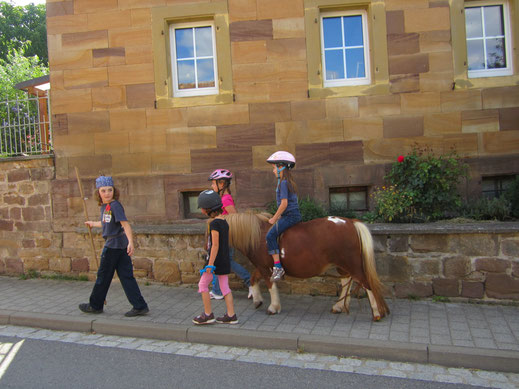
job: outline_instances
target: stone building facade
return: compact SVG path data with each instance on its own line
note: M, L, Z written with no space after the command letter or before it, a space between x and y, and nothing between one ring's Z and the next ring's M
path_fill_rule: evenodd
M77 165L83 177L93 178L100 173L112 174L122 188L129 213L140 222L164 223L185 219L189 194L207 188L207 175L216 168L226 167L235 173L234 196L239 209L261 207L274 198L274 181L265 158L280 148L293 152L298 162L295 172L300 192L328 205L331 193L360 189L366 195L382 182L389 163L418 146L443 154L454 150L471 164L471 178L465 190L468 196L480 196L482 177L498 177L519 173L519 54L513 46L507 59L512 71L503 76L471 78L468 70L464 7L481 4L476 1L450 0L287 0L282 2L270 0L47 0L47 19L56 173L53 189L54 217L63 223L77 212L73 198L74 169ZM326 87L321 26L326 15L348 15L353 12L365 15L365 71L371 75L362 83ZM212 24L218 93L181 97L176 89L172 27L192 23ZM519 0L502 1L510 27L507 40L519 42Z
M328 205L333 195L349 197L351 193L364 193L367 204L371 190L382 183L388 167L400 155L420 146L441 154L454 150L470 164L470 177L465 188L466 196L479 196L486 182L494 183L519 172L519 53L512 43L506 52L506 68L501 74L475 74L468 67L472 58L467 51L466 7L498 6L506 23L503 33L506 42L519 42L519 0L466 1L456 0L47 0L47 17L54 158L2 162L0 213L0 273L17 274L31 269L93 276L96 268L85 232L83 206L74 171L78 167L87 197L88 212L93 219L99 210L92 198L95 177L101 173L113 176L140 246L134 258L137 276L165 282L194 282L200 261L201 233L189 199L208 186L207 177L215 168L228 168L234 172L233 193L238 209L261 208L274 197L275 180L265 159L273 152L282 148L293 153L298 161L294 173L300 192ZM441 295L489 296L487 282L495 289L506 284L517 299L517 231L483 238L489 244L478 251L457 252L456 243L479 239L479 232L446 234L434 248L430 234L397 236L390 232L374 232L379 246L377 255L380 273L397 295L428 295L442 289ZM324 24L339 19L364 39L358 44L342 43L342 53L362 47L361 71L337 81L326 57L329 33ZM210 26L213 51L199 58L180 54L176 47L185 43L175 31ZM192 86L182 80L182 61L202 61L212 59L214 79L201 79L201 90L184 92ZM325 277L303 283L293 280L284 286L291 292L336 294L336 284ZM451 251L442 252L442 240Z

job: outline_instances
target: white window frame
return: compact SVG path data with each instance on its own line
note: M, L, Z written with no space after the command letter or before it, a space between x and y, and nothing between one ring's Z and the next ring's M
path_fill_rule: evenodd
M367 85L371 83L371 68L370 49L368 23L368 16L366 10L351 10L349 11L323 12L320 16L321 53L323 84L324 87L350 86L361 85ZM331 80L326 80L326 66L324 42L324 35L323 18L336 17L355 16L360 15L362 19L362 23L364 48L365 70L365 77L359 78L347 78ZM344 66L346 67L346 62L344 57ZM345 69L345 78L346 76L346 68Z
M217 61L215 26L213 21L207 21L203 22L191 22L171 24L169 33L170 35L172 78L173 78L173 97L186 97L195 96L214 95L219 93L219 81ZM211 27L211 31L213 51L213 57L212 55L215 80L215 86L213 87L200 88L196 87L191 89L178 89L178 70L176 54L176 48L175 29L191 28L195 28L197 27ZM198 83L198 77L195 75L195 82Z
M505 52L507 63L507 67L498 69L467 70L468 78L499 77L513 75L513 66L512 43L512 35L510 25L510 10L508 1L466 1L464 5L464 9L471 8L481 8L487 6L499 5L503 7L503 16L505 47ZM465 46L470 39L466 36ZM485 51L485 62L486 60L486 49ZM467 68L468 66L468 57L467 59ZM465 21L465 29L466 27L466 19ZM467 57L468 55L468 47L467 49ZM483 24L483 30L484 28L484 22Z

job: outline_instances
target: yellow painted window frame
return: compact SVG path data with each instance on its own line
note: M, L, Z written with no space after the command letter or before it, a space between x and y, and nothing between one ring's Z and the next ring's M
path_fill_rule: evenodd
M455 88L460 89L483 88L516 85L519 81L519 42L519 25L513 22L519 20L519 0L508 0L511 21L510 26L512 30L511 37L513 75L475 78L468 78L468 72L466 41L465 18L464 12L465 4L472 0L449 0L450 7L452 46Z
M310 98L340 97L366 95L390 94L387 46L387 35L385 3L377 0L304 0L304 10L308 71L308 89ZM368 18L368 27L370 47L369 49L370 55L371 83L367 85L357 85L330 87L324 87L321 48L320 16L322 12L339 10L355 10L362 9L367 10Z
M154 65L156 108L166 108L233 103L233 91L231 57L231 50L227 1L212 2L191 4L183 4L152 8L152 34ZM219 94L210 95L173 97L173 83L170 44L169 27L172 23L191 22L203 20L213 20L215 27L215 32L219 89Z

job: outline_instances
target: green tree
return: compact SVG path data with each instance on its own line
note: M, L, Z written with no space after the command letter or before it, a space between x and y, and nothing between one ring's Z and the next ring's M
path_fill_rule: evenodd
M26 56L30 57L37 55L40 63L47 65L48 61L47 39L46 32L46 10L45 5L41 4L38 5L30 4L24 7L20 6L16 6L4 1L0 3L0 59L6 60L11 49L20 49L25 42L30 42L24 51Z
M35 78L43 76L49 73L48 67L40 63L38 56L33 56L29 57L27 51L28 45L27 42L16 49L12 49L7 54L5 59L0 59L0 101L11 100L17 98L24 98L25 92L19 90L14 87L15 84Z
M34 125L39 119L37 114L38 110L37 101L25 99L26 93L15 88L15 84L48 74L48 68L40 63L38 56L26 57L25 53L27 42L18 49L11 49L6 60L0 59L0 157L19 154L21 152L32 152L41 139L38 127ZM20 136L23 131L24 137Z

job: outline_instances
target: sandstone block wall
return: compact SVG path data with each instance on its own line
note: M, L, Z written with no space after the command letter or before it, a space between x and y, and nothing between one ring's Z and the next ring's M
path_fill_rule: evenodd
M464 231L465 227L461 227L454 233L447 231L443 233L424 233L408 226L406 233L387 234L375 232L377 269L382 280L387 284L391 285L396 297L428 297L432 296L461 297L476 299L506 299L517 300L519 296L519 232L493 232L490 224L486 233L484 226L480 232L475 232L474 227L468 227L468 231Z
M50 192L51 186L51 181L54 177L54 168L52 158L44 157L24 161L10 160L0 162L0 273L6 274L20 274L29 269L68 272L71 268L61 264L61 236L52 231L52 208Z
M295 174L302 196L309 195L325 203L329 202L329 187L367 186L369 190L382 183L387 164L417 145L443 154L454 149L469 160L474 169L466 189L468 195L479 195L481 176L519 173L519 72L507 78L495 77L478 86L456 82L454 42L461 27L451 25L455 1L437 0L344 1L344 5L361 4L378 20L371 34L381 34L383 42L371 38L375 61L387 69L387 79L377 80L377 85L356 94L342 91L345 96L324 90L316 97L309 97L313 74L309 74L309 62L321 55L317 52L308 57L308 22L305 18L312 1L228 0L225 4L227 12L223 17L229 36L233 101L217 104L201 104L189 99L180 107L155 109L157 96L155 74L157 58L167 58L167 48L154 45L152 10L158 7L198 7L201 13L217 1L183 0L127 0L123 1L47 0L47 21L56 170L54 201L74 177L74 167L78 167L83 176L93 178L100 173L113 174L127 190L127 202L140 204L135 209L137 217L159 223L182 218L181 191L206 189L208 173L217 168L227 167L235 173L235 198L239 208L261 207L274 198L274 183L265 160L275 150L286 149L294 153L298 162ZM75 210L60 208L60 217L74 214ZM146 188L133 184L143 180L150 185ZM512 15L516 17L519 11L512 6Z

